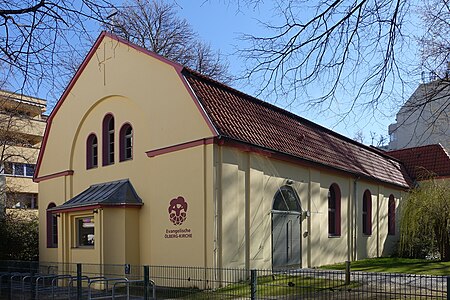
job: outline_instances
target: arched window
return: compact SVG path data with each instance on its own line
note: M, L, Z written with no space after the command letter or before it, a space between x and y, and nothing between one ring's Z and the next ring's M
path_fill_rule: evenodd
M332 184L329 189L328 194L328 232L329 236L341 236L341 195L340 190L337 184Z
M133 157L133 153L132 149L133 145L133 129L131 125L127 123L121 127L120 132L120 161L122 161L131 160Z
M297 194L294 189L290 186L281 186L274 197L273 210L282 211L290 211L301 212L300 200Z
M369 190L365 190L363 197L362 218L363 234L367 235L371 235L372 233L372 205L371 194Z
M103 123L103 143L102 147L103 153L102 157L103 161L103 166L114 164L114 136L115 132L114 128L114 118L111 114L107 114L104 118Z
M388 235L395 235L395 199L393 195L392 194L389 196L388 205Z
M97 136L94 134L90 134L88 137L86 147L86 165L87 169L96 168L98 165L98 143Z
M48 210L56 206L55 203L50 203L47 207L46 217L47 235L47 248L57 248L58 246L58 236L57 219L57 215Z

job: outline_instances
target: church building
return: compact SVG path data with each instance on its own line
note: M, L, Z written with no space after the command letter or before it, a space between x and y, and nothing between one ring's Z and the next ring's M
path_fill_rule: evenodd
M74 263L194 266L220 268L261 268L272 269L311 267L345 261L389 255L398 239L398 207L412 183L402 163L384 152L361 144L280 108L252 97L108 33L102 33L95 43L49 117L36 169L34 181L39 182L40 204L40 261Z

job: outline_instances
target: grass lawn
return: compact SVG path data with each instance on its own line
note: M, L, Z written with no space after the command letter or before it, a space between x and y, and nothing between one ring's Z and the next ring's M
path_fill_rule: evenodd
M354 271L380 272L387 273L403 273L429 275L450 275L450 262L443 262L431 260L419 259L393 258L375 258L371 259L368 259L357 261L351 263L351 270ZM340 264L330 265L321 267L322 269L345 270L345 263Z

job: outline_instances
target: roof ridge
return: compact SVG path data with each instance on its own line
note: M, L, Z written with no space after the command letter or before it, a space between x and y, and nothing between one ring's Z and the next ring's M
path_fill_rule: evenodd
M437 144L431 144L419 146L410 147L406 148L391 150L386 151L386 153L392 153L405 151L418 149L430 147L439 147L445 150L445 148L439 143L435 143Z
M95 187L100 185L111 184L120 183L124 183L129 182L129 179L127 178L123 179L120 179L107 182L99 183L94 184L89 187Z

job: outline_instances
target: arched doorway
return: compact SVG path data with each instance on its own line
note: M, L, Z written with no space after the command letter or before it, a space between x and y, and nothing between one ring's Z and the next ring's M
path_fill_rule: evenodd
M300 200L294 189L290 186L281 186L274 197L272 212L272 263L273 269L281 269L291 267L299 267L301 264L301 209Z

